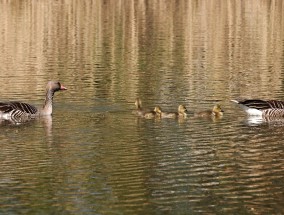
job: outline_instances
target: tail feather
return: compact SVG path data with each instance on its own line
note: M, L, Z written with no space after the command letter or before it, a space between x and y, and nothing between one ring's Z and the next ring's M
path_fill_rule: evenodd
M231 100L229 101L234 102L238 104L239 104L239 101L237 100Z
M263 103L262 100L244 100L240 101L236 100L230 100L233 102L237 103L240 107L241 108L249 115L254 116L262 116L262 112L261 108L263 108L263 104L266 102ZM268 107L269 109L269 106Z

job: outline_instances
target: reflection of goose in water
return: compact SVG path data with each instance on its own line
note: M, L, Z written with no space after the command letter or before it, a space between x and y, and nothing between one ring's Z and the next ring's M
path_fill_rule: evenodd
M45 131L47 137L52 137L52 116L50 115L45 115L47 116L43 116L38 119L42 122L40 123L43 123Z
M267 125L271 126L280 127L284 126L284 117L280 117L262 116L257 116L249 115L246 120L246 124L250 126Z
M56 91L64 90L68 90L62 85L56 81L50 81L47 83L46 90L46 94L45 101L43 107L39 109L32 105L26 103L20 102L0 102L0 118L3 122L3 120L8 120L15 123L23 123L37 116L51 115L52 113L53 96Z
M26 124L33 121L36 118L28 116L24 116L22 117L10 117L8 118L4 117L0 117L0 125L17 125Z
M30 134L32 135L36 134L34 129L38 130L40 135L43 136L47 137L48 142L51 143L53 142L52 129L52 116L50 115L45 115L47 116L42 116L31 118L22 119L19 121L12 119L9 120L0 118L0 131L4 132L8 131L5 129L12 129L9 131L19 131L24 128L25 131L28 128ZM26 136L29 133L25 133ZM42 128L43 129L45 130L43 132Z

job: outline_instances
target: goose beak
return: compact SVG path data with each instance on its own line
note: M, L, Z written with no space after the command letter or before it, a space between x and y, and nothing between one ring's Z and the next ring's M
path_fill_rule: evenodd
M62 85L61 84L60 90L67 90L67 88Z

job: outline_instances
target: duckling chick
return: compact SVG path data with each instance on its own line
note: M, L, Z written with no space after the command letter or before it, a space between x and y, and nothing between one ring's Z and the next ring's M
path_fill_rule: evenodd
M178 112L162 112L162 109L158 106L155 110L160 118L177 118L181 117L186 118L187 114L187 110L185 106L183 105L179 105L178 110Z
M138 116L139 116L143 117L146 112L150 112L150 109L144 109L142 106L142 102L140 98L136 98L135 102L136 110L133 110L132 113Z
M208 110L199 112L194 114L195 117L221 117L223 116L223 112L224 112L219 104L218 104L214 106L212 110Z
M147 119L160 118L159 108L160 109L157 105L154 109L154 110L146 112L143 113L142 116L143 117Z

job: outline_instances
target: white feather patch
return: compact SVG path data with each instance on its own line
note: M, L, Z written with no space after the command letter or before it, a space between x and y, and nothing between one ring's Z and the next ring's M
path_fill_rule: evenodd
M262 111L254 108L250 108L244 105L239 103L239 101L235 100L230 100L233 102L237 103L248 115L253 116L262 116Z

